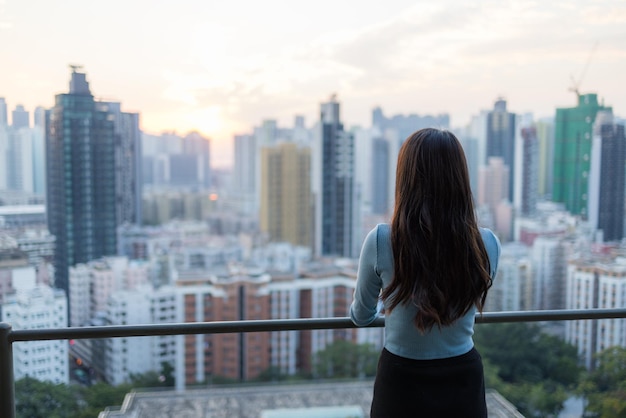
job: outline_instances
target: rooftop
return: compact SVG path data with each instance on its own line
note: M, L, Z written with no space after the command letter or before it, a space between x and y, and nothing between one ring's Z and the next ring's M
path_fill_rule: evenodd
M175 416L188 418L197 417L226 418L274 418L293 417L314 418L323 417L328 418L367 417L372 399L373 380L285 384L265 384L261 386L247 386L215 387L183 391L132 392L126 395L122 408L110 408L100 413L99 418L162 418ZM487 404L489 416L493 418L524 418L514 406L495 391L487 391Z

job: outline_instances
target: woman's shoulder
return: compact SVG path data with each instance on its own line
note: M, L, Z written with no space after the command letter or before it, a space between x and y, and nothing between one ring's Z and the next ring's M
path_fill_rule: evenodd
M390 225L385 223L379 223L369 232L365 239L364 243L364 247L375 248L377 253L382 249L386 247L390 247Z
M391 229L390 224L386 223L380 223L371 231L375 233L376 239L379 246L390 245L391 239Z
M386 223L380 223L370 230L370 231L366 237L366 240L376 240L380 241L382 239L388 238L390 235L390 225Z
M491 250L495 250L499 253L500 246L500 242L496 235L488 228L480 227L479 229L484 243L488 252Z
M390 235L390 224L386 223L378 223L374 229L375 230L376 230L379 237L381 236Z
M499 240L495 234L491 230L487 228L479 228L489 259L490 263L490 274L493 278L497 270L500 255L501 251L501 245Z

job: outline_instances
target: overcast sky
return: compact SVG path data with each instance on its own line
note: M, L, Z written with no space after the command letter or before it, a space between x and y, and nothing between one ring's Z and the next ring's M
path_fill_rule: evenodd
M68 91L69 63L83 65L95 97L120 101L124 110L141 112L142 127L146 132L198 130L213 139L217 164L229 162L233 134L246 132L266 118L277 119L282 126L291 126L294 114L304 114L310 127L319 115L319 104L336 92L345 125L370 125L372 107L380 105L385 113L450 114L453 127L467 124L471 115L491 107L498 96L506 97L511 112L533 112L536 117L552 116L556 107L574 106L576 99L569 87L580 78L591 55L591 59L580 85L581 92L597 92L618 116L626 116L626 2L622 0L577 1L458 1L280 0L179 0L175 1L131 0L86 1L80 0L0 0L0 97L5 97L11 111L18 102L31 111L37 105L52 107L55 94Z

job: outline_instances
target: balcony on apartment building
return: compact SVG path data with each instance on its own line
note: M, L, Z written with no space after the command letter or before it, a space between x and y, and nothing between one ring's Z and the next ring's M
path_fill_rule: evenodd
M243 417L282 418L289 416L353 416L366 417L371 399L372 380L346 382L308 383L287 386L267 384L260 386L243 385L226 388L197 389L184 391L132 392L127 395L123 405L118 408L110 408L100 413L99 418L180 416ZM179 335L214 334L356 328L348 318L331 318L309 319L261 320L167 324L102 326L50 329L12 330L10 324L0 322L0 416L4 418L15 418L15 386L13 370L13 343L29 341ZM476 323L530 322L612 319L626 318L626 308L612 309L598 309L504 312L487 312L476 316ZM495 392L487 390L487 400L490 417L521 417L514 407ZM384 318L378 318L370 327L384 327Z

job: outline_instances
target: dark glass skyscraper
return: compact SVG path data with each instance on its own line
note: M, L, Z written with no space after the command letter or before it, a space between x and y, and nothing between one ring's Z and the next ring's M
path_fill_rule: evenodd
M591 155L592 155L589 186L589 220L592 226L602 232L602 241L620 241L624 236L625 197L626 171L625 163L626 159L626 138L623 124L614 124L612 112L608 111L598 111L596 118Z
M494 108L487 116L487 160L490 157L501 157L505 165L509 167L509 201L513 202L514 189L515 157L515 114L507 112L506 101L502 99L498 99L495 103Z
M354 214L354 136L350 133L345 131L339 116L339 104L334 97L328 102L321 105L322 150L321 157L322 170L321 233L321 254L344 257L353 257Z
M522 150L521 185L521 200L520 204L521 214L525 216L529 216L533 214L536 209L536 205L538 200L538 185L539 145L535 126L521 128L522 145L521 152Z
M122 112L120 102L96 102L96 111L109 113L108 119L113 121L115 137L115 171L116 183L115 187L116 195L116 217L118 224L128 223L133 224L141 224L142 206L142 189L143 185L142 166L141 133L139 126L139 114Z
M46 124L47 218L50 231L56 238L56 247L54 260L55 274L55 286L69 292L68 275L69 267L105 256L116 254L116 227L124 221L133 222L137 219L120 219L122 213L135 213L133 209L124 212L119 205L132 205L136 198L133 194L141 191L139 186L122 199L119 193L122 173L126 172L123 152L129 149L122 146L121 123L114 110L102 103L95 102L85 75L74 68L71 77L69 93L56 95L54 107L46 113Z

